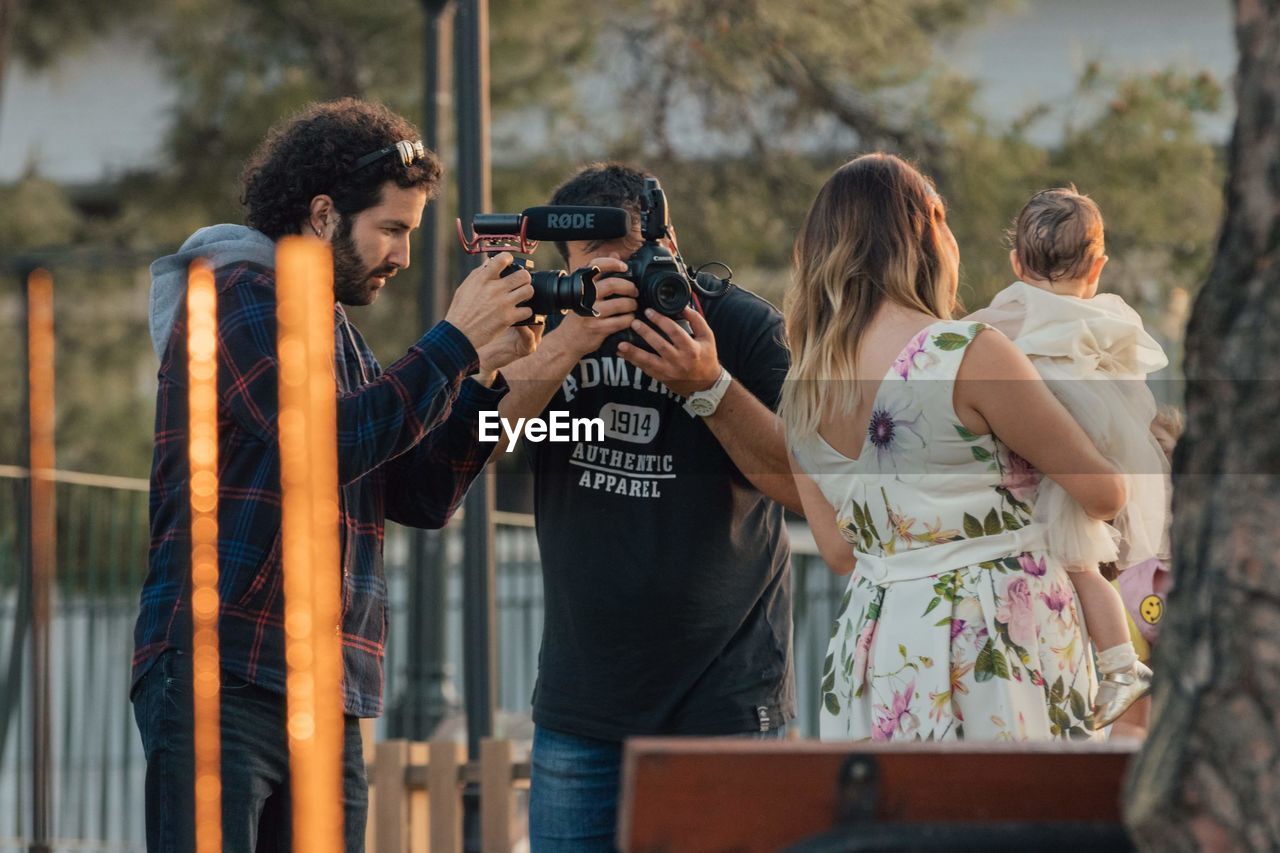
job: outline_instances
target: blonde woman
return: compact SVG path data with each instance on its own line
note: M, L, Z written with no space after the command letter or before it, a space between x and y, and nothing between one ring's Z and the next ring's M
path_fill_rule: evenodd
M953 320L960 253L946 222L945 206L927 178L895 156L871 153L840 167L817 194L795 244L795 277L785 305L793 361L781 404L797 480L811 528L825 561L838 573L852 573L830 643L822 685L821 735L830 739L1040 739L1090 736L1094 675L1072 587L1064 567L1043 549L1043 526L1031 523L1039 472L1058 481L1092 518L1112 518L1125 503L1123 480L1043 384L1029 361L1002 334L981 324Z

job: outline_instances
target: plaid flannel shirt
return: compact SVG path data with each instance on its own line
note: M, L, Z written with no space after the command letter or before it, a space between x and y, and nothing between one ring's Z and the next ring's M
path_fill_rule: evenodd
M338 457L342 591L341 627L345 712L361 717L381 714L384 646L387 634L387 587L382 564L384 519L416 527L439 528L446 523L485 464L491 448L478 443L478 412L496 407L506 385L488 388L465 378L479 367L475 350L465 336L446 321L438 324L384 372L340 305L335 305L335 369L338 397ZM274 271L251 263L216 270L218 303L219 489L219 636L222 668L255 684L283 694L285 686L281 552L281 492L276 420L278 408ZM151 526L150 563L135 629L134 684L163 650L191 648L189 463L187 454L186 307L179 314L160 368L150 500Z

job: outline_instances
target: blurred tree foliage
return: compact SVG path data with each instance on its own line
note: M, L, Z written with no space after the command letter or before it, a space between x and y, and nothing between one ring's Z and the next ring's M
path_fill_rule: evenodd
M1111 260L1104 286L1123 292L1149 314L1159 313L1174 288L1194 289L1207 269L1221 208L1221 155L1200 131L1201 118L1221 108L1217 82L1188 70L1118 77L1093 64L1086 69L1068 102L1036 105L1015 122L995 125L976 107L976 84L947 70L936 48L987 15L1009 9L1012 0L596 0L490 0L495 208L510 210L541 202L578 162L607 157L627 159L655 170L668 190L682 248L691 263L720 259L735 267L740 282L780 302L794 233L818 186L837 165L863 151L882 149L905 155L937 180L963 252L965 302L978 308L1010 280L1003 232L1023 201L1038 188L1072 182L1098 200L1106 217ZM23 3L12 43L23 61L46 63L98 34L118 14L155 56L178 91L162 160L107 187L112 203L71 206L63 192L30 176L0 199L0 244L5 254L47 243L83 243L140 249L138 262L74 290L74 309L92 318L115 316L104 305L132 306L141 312L121 334L84 335L63 363L68 387L93 389L100 405L76 404L73 390L63 397L61 462L117 473L146 474L155 364L145 335L145 259L211 221L240 221L238 171L269 125L311 100L350 95L378 98L413 118L421 116L423 9L414 0L129 0L68 24L69 39L52 37L74 0L52 0L45 12ZM393 357L415 336L416 269L409 269L359 321L383 359ZM115 449L80 451L112 436L139 435ZM549 246L539 252L539 266L559 265ZM120 412L100 402L117 396L127 404ZM21 200L36 191L44 203Z

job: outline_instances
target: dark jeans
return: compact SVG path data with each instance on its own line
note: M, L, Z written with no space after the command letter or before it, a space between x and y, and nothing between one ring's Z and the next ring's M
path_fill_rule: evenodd
M531 783L529 813L529 832L532 853L609 853L615 849L622 744L574 735L535 726L531 763ZM785 737L785 725L764 733L750 733L739 737L771 740Z
M227 853L291 850L291 810L285 697L248 683L224 671L221 689L221 754L223 849ZM187 853L194 850L194 765L191 661L189 655L173 650L165 652L137 684L132 700L147 762L145 789L147 850L151 853ZM344 829L346 853L363 853L368 801L361 737L357 718L345 718L343 771Z

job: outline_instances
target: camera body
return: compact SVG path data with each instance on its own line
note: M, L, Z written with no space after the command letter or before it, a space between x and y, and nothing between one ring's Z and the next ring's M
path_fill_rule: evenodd
M665 316L679 320L684 310L693 300L694 279L681 258L659 241L670 236L670 220L665 194L656 178L646 178L644 191L640 200L640 224L644 244L628 259L626 272L617 276L635 283L638 293L638 311L642 316L645 309L652 309Z
M660 241L671 236L670 218L665 194L656 178L645 178L645 186L639 201L641 234L645 242L627 260L627 271L613 275L631 281L637 288L637 317L648 323L644 313L648 308L673 320L689 334L693 330L683 316L684 311L693 301L698 280L689 270L683 259ZM649 352L654 351L639 334L628 328L610 335L603 345L606 350L614 351L619 343L627 343Z

